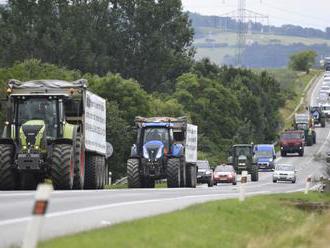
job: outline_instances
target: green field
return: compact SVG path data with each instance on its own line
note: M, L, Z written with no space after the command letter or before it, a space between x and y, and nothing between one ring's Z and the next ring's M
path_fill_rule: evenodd
M226 55L233 56L235 55L236 41L236 33L230 32L224 32L214 28L197 28L195 33L206 35L202 38L195 38L194 45L197 47L196 52L196 59L200 59L206 57L210 58L214 63L222 64L223 60ZM308 38L292 36L276 35L264 33L265 34L255 33L257 34L252 33L247 35L247 41L257 42L260 44L271 44L288 45L296 43L301 43L305 45L322 44L326 44L330 47L330 40L318 38ZM217 43L226 43L229 45L226 47L212 48L201 48L197 46L201 45L210 44L216 44ZM209 39L214 40L210 43Z
M330 241L329 233L330 227L329 221L330 215L329 209L321 212L321 208L330 207L330 194L312 193L306 195L300 193L281 194L248 198L245 202L241 203L236 199L217 201L192 206L186 209L171 213L120 224L110 227L60 238L44 242L39 246L44 248L53 247L69 247L73 248L94 247L199 247L263 247L267 248L288 247L327 247Z

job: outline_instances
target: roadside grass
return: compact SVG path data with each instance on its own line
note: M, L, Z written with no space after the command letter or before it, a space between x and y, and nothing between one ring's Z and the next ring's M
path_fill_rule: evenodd
M195 205L185 209L171 213L120 224L105 228L42 242L39 247L45 248L68 247L147 247L271 247L328 247L315 245L329 244L330 239L329 234L330 227L328 221L330 216L328 210L323 212L317 212L298 209L294 203L325 203L330 204L330 194L312 193L305 195L301 193L291 193L252 197L241 203L236 199L216 201Z
M305 97L305 93L304 90L310 81L316 76L320 73L320 70L311 70L309 74L292 72L297 74L293 78L293 74L287 73L283 75L278 75L282 71L271 72L274 76L280 83L282 89L286 92L287 98L286 102L284 107L280 109L280 114L282 121L283 125L283 129L291 127L292 119L287 119L294 111L300 102L302 97ZM298 110L298 112L302 112L306 106L303 103ZM286 74L289 77L285 77Z

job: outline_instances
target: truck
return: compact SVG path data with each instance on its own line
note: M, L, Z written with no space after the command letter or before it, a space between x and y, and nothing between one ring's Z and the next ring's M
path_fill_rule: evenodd
M316 143L316 133L314 129L314 122L312 118L311 117L310 113L302 113L300 114L295 114L295 116L294 121L292 127L293 125L294 130L302 130L304 131L305 143L307 146L311 146Z
M106 160L110 155L108 151L109 145L106 141L106 101L102 98L87 90L87 80L81 79L73 82L58 80L37 80L22 82L15 80L9 80L6 98L1 101L2 111L6 111L6 119L2 135L0 139L0 190L35 189L37 184L50 179L55 189L67 190L76 189L102 189L108 180L108 168Z
M241 174L242 171L247 171L250 175L251 173L251 181L258 181L259 177L259 174L256 162L256 158L254 152L254 145L252 144L235 144L237 145L233 145L229 151L228 164L233 166L237 174Z
M322 106L311 106L309 109L311 115L313 119L314 124L317 125L321 125L321 127L325 127L326 123L326 115Z
M324 60L324 67L325 71L330 71L330 57L325 57Z
M279 143L281 155L283 157L287 156L287 153L298 153L300 157L304 155L305 134L304 130L287 130L281 134L280 137Z
M168 188L187 187L196 187L197 181L197 126L188 123L188 119L185 117L172 118L174 117L135 117L135 125L137 132L137 137L136 142L131 148L131 153L127 163L127 179L129 188L153 188L155 185L155 180L166 179Z
M256 162L259 170L260 169L270 169L270 170L274 169L275 160L276 158L276 154L275 149L273 144L257 144L259 145L255 145L254 151L256 158Z

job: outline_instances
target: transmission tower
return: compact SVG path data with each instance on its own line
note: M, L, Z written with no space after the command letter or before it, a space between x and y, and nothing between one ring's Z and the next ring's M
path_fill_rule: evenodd
M246 9L246 0L238 0L238 6L237 10L231 11L220 16L225 17L235 20L237 24L236 32L237 40L236 52L235 61L236 66L240 66L242 61L242 53L244 50L246 43L246 39L248 27L253 22L256 23L259 21L264 22L266 19L268 28L269 26L269 16L268 16ZM223 29L225 30L229 29L227 27Z

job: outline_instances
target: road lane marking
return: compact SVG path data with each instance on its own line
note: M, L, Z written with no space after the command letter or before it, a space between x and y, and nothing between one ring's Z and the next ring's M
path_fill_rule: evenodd
M238 193L223 193L219 194L212 194L198 195L194 195L178 197L159 199L145 200L125 202L108 204L104 205L89 207L58 212L50 213L45 215L46 218L50 218L59 217L82 213L86 212L90 212L100 210L117 207L129 206L141 204L158 203L166 201L173 201L189 199L200 198L216 197L225 196L234 197L238 195ZM24 217L11 219L0 221L0 227L3 226L29 221L33 217ZM269 191L261 191L257 192L250 192L246 195L252 195L267 194L272 193Z

